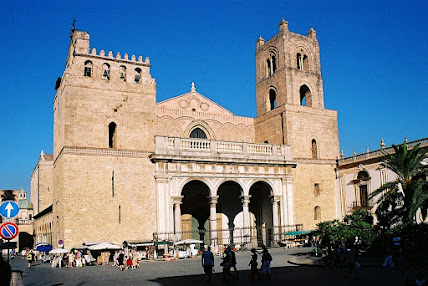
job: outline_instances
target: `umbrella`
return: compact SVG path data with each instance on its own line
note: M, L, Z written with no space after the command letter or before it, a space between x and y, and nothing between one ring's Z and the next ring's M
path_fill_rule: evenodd
M174 243L175 245L190 244L194 244L203 243L203 241L194 239L185 239L187 240L178 241Z
M104 242L99 244L98 244L88 247L88 249L93 250L116 250L121 249L121 247L117 245L109 243Z
M36 248L37 251L44 252L50 251L52 248L52 246L48 244L38 244Z
M57 248L52 250L48 253L52 254L56 254L67 253L69 252L69 250L61 248Z

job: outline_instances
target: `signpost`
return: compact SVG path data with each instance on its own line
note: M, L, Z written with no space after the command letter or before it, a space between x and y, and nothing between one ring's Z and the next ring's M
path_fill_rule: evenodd
M8 201L4 201L0 206L0 215L6 219L7 220L9 220L17 216L19 212L19 207L17 203L13 201L9 200ZM18 226L15 224L11 222L6 222L0 226L0 237L1 237L6 240L10 240L15 238L18 234L19 233ZM7 248L8 258L7 262L9 263L9 250L11 245L9 244L5 247Z
M17 216L19 211L19 208L17 203L13 201L4 201L0 206L0 215L7 219L9 219L13 218Z

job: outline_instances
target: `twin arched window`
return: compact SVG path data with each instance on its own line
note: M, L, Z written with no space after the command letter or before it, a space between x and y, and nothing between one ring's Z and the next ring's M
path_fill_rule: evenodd
M307 71L309 70L308 65L308 59L307 55L306 55L302 53L297 53L296 57L297 65L297 69ZM302 48L301 51L302 52L303 52Z
M121 67L120 65L120 79L126 82L126 67L122 65Z
M91 61L87 61L85 62L84 71L84 76L87 77L92 77L92 63Z
M274 51L270 51L266 60L266 76L268 77L272 75L276 72L277 69L276 54Z
M102 75L103 79L109 80L110 78L110 65L106 63L104 63L103 66L103 71Z
M141 70L140 68L136 68L135 71L135 83L139 83L141 79Z

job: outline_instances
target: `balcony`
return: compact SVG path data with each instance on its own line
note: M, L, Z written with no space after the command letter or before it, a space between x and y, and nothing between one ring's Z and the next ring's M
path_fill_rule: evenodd
M349 208L351 211L355 211L360 209L364 209L371 210L373 208L374 204L374 202L370 200L363 202L359 201L355 201L351 204Z
M201 139L168 137L156 136L156 144L155 153L152 158L157 159L178 158L195 160L220 161L250 161L262 163L291 164L295 165L290 152L290 147L285 145L259 144L240 142L232 142Z

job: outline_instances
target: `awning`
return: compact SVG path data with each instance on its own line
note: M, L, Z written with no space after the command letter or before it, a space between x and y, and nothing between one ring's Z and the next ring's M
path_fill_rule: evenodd
M129 241L127 242L128 246L151 246L155 244L153 241Z
M315 232L314 230L308 230L306 231L294 231L285 233L284 235L293 236L303 235L308 234Z
M48 244L38 244L36 248L37 251L44 252L50 251L52 248L52 246Z

